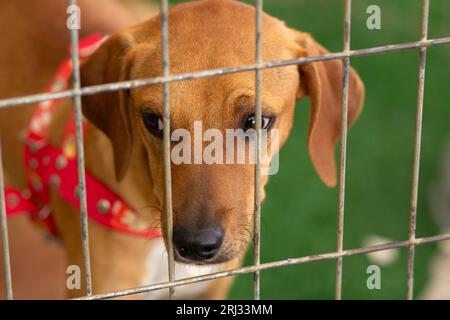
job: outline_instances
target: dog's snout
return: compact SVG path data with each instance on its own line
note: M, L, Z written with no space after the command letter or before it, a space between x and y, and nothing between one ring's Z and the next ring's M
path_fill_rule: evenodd
M192 230L181 228L175 228L173 236L174 245L178 252L183 258L195 261L199 261L212 259L218 252L222 244L224 237L224 229L218 225L214 225L200 230Z

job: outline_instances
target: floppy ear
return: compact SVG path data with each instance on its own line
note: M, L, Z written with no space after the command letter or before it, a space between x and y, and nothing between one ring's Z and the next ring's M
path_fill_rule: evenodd
M331 60L299 65L300 83L297 98L302 98L305 94L310 96L311 104L308 145L311 160L319 176L327 186L332 187L336 186L336 164L334 154L335 145L340 138L342 106L343 64L341 60ZM348 123L349 127L355 122L362 110L364 98L364 87L363 83L355 70L351 68L349 80ZM295 40L300 47L298 56L313 56L325 54L329 52L314 40L309 34L295 31Z
M119 91L109 92L86 96L82 97L83 109L83 113L88 120L106 134L110 139L112 143L114 154L115 172L117 180L120 181L124 176L129 164L132 145L133 140L131 126L131 120L129 106L129 90L121 90ZM81 67L81 83L83 87L121 81L128 80L130 67L133 57L131 50L132 44L132 37L123 35L114 35L105 42Z

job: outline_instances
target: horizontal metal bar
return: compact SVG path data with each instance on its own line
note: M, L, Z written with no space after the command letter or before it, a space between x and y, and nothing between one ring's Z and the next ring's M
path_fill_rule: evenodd
M313 62L334 60L349 57L355 57L375 55L387 52L397 51L441 45L450 44L450 36L444 38L430 39L425 41L421 41L383 46L349 51L350 52L340 52L308 57L302 57L297 59L265 62L260 67L256 64L237 67L231 67L187 73L165 77L158 77L136 80L125 81L81 88L80 92L75 92L75 90L68 90L55 93L30 95L17 98L12 98L0 100L0 108L12 107L20 105L31 104L37 103L49 100L55 100L69 98L79 94L82 96L127 89L131 89L158 84L211 77L242 72L254 71L259 68L264 69L311 63Z
M307 256L265 263L255 266L243 267L231 270L204 275L196 277L181 279L175 281L156 284L118 291L76 298L75 300L92 300L107 299L165 289L171 287L185 285L237 275L251 273L258 271L280 267L334 259L341 257L345 257L398 248L407 247L414 245L419 245L442 241L450 240L450 233L449 233L429 237L417 238L412 241L407 240L388 243L365 247L344 250L340 252L334 252Z

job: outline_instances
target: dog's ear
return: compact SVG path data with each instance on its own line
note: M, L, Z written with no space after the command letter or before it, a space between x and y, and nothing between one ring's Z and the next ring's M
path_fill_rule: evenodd
M82 100L83 106L83 113L88 120L106 134L111 140L114 152L115 171L117 180L120 181L124 176L129 165L133 139L131 125L131 111L129 107L129 90L121 90L119 91L109 92L92 95L83 96ZM133 58L132 48L133 42L132 37L127 35L117 34L105 41L81 67L81 83L83 87L128 80L130 68Z
M342 106L343 64L341 60L329 60L299 65L300 83L297 95L298 100L306 95L310 96L311 104L308 145L311 160L319 176L327 186L334 187L337 181L336 174L336 164L334 154L335 145L340 138ZM357 119L362 110L364 99L364 85L355 70L351 68L349 80L348 125L351 126ZM296 44L297 56L313 56L325 54L329 52L314 40L309 34L293 30Z

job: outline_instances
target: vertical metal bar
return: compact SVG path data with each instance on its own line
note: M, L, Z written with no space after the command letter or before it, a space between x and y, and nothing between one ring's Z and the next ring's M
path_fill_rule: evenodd
M173 221L172 198L171 165L170 148L171 148L170 133L170 116L169 83L163 83L163 125L164 129L163 133L164 143L164 167L165 189L165 211L167 222L166 229L167 227L168 245L168 265L169 281L173 281L175 277L174 250L173 245ZM162 52L163 76L165 77L169 76L170 69L169 64L169 45L168 22L168 0L161 0L161 30ZM169 290L170 299L175 299L175 287L171 286Z
M409 240L411 244L408 249L407 291L407 300L413 300L414 282L414 268L415 246L412 242L416 237L416 221L419 183L420 165L421 140L422 134L423 105L424 99L425 70L426 68L426 47L420 48L419 59L419 70L416 113L416 120L415 141L414 150L413 169L412 188L410 208L409 233ZM421 40L423 41L427 39L428 27L429 5L429 0L422 0L422 13Z
M3 264L3 268L5 275L5 284L7 299L9 300L13 300L13 294L11 276L11 269L10 260L9 243L8 232L6 210L6 206L5 191L3 170L2 159L2 152L1 139L0 142L0 228L2 245L3 255L2 260Z
M86 186L83 136L83 118L81 106L80 83L80 62L78 46L79 48L79 36L78 29L73 28L70 30L71 38L71 57L73 69L72 76L72 84L75 94L73 98L73 102L75 118L76 134L77 160L78 184L79 188L81 235L83 256L85 277L85 281L86 293L88 296L92 295L91 269L89 244L88 223ZM77 0L69 0L69 5L73 6L77 5Z
M260 197L261 155L261 144L262 108L261 86L262 76L262 69L260 68L262 63L262 44L261 40L262 32L262 16L263 0L256 0L256 22L255 49L257 69L255 71L255 94L256 110L255 114L256 138L256 160L255 173L254 196L254 232L253 236L254 248L254 265L259 267L260 263L260 218L261 214ZM254 289L254 300L260 300L260 272L259 270L253 273Z
M342 104L341 133L340 156L339 185L338 223L337 228L337 252L343 252L344 225L345 193L346 179L346 163L348 120L348 104L349 82L350 60L349 56L343 59L343 81ZM351 18L351 0L344 0L344 35L343 39L344 45L344 52L350 52ZM342 297L342 279L343 259L342 256L337 258L336 263L336 278L335 299L339 301Z

